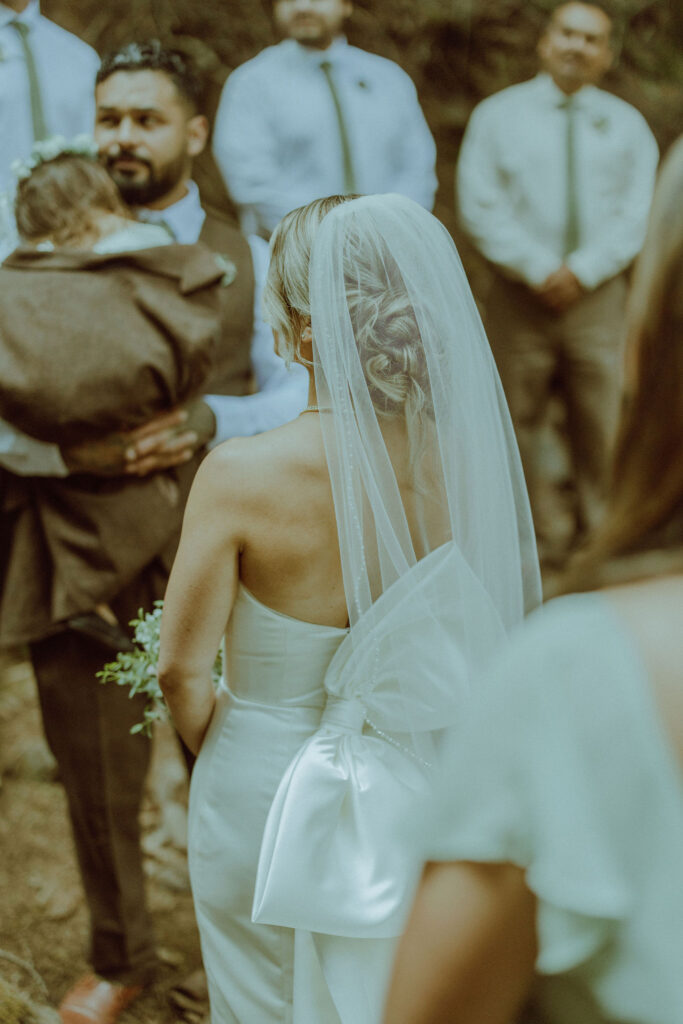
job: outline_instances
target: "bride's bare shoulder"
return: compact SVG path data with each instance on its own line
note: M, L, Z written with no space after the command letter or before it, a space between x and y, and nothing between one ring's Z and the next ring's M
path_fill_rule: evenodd
M271 431L250 437L232 439L216 446L203 461L196 478L194 490L201 489L209 499L245 503L271 496L284 486L291 487L293 474L298 476L309 462L316 463L324 456L320 437L306 425L296 420Z

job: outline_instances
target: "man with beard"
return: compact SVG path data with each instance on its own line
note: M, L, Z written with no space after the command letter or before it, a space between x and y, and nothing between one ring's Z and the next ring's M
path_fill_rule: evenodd
M274 352L271 332L260 319L260 287L266 274L267 248L261 239L246 240L220 213L203 209L191 178L192 162L205 145L209 126L199 107L199 85L182 55L151 44L133 44L105 59L97 75L95 136L102 159L123 194L142 219L162 224L178 243L191 244L200 239L211 248L224 271L222 298L224 331L218 373L211 383L212 394L189 409L176 409L140 429L57 452L52 445L37 443L18 468L24 476L72 472L91 498L98 476L142 475L186 462L202 444L270 429L294 417L306 405L307 374L290 374ZM96 973L83 979L65 996L59 1011L64 1024L111 1022L154 976L157 963L151 925L145 905L138 816L149 756L149 741L128 731L141 715L140 705L116 686L100 686L93 677L112 653L106 646L107 626L93 632L91 621L81 633L48 622L40 635L23 636L3 630L4 621L16 622L15 607L30 591L33 605L42 601L49 609L49 588L38 574L22 573L11 563L12 551L20 542L21 508L11 502L12 486L3 511L3 531L9 547L9 570L6 557L0 620L0 645L28 641L37 682L46 735L56 757L67 794L78 859L91 917L91 960ZM163 595L178 533L136 579L127 582L109 604L118 622L124 624ZM130 523L130 543L135 543L135 523Z
M563 404L576 501L576 540L592 528L598 519L620 401L625 272L643 242L658 156L656 143L644 119L632 106L596 87L614 60L611 19L600 6L573 0L555 9L537 47L543 72L533 79L489 97L475 109L464 137L458 165L457 188L462 223L477 248L491 262L495 276L486 306L487 329L516 429L533 510L541 556L551 562L566 556L566 533L558 518L551 514L541 439L552 392Z
M431 211L436 187L435 146L411 80L396 63L349 45L342 33L344 22L353 13L350 0L274 0L273 11L276 28L285 38L278 45L269 47L232 73L224 88L216 118L213 150L245 230L258 232L268 237L284 214L319 197L335 194L396 192L409 196Z

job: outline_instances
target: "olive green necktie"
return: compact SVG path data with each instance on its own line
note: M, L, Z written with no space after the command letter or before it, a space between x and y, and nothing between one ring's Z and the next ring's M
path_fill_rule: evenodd
M48 134L45 119L40 87L34 55L28 38L30 31L29 26L20 20L13 20L9 24L16 30L22 45L28 78L34 142L40 141L47 138Z
M566 117L566 214L564 247L563 256L568 256L578 248L580 232L578 209L576 162L576 141L575 137L576 117L576 105L572 96L568 96L563 102L562 106Z
M319 65L326 78L334 104L337 116L342 155L344 184L344 194L354 194L357 190L353 166L350 142L339 97L332 74L332 67L330 61L324 61Z

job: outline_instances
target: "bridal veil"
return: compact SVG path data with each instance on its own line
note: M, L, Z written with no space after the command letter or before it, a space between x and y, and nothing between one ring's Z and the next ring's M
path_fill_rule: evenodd
M310 252L309 296L317 402L332 485L350 627L324 679L329 699L320 729L293 760L273 803L263 839L254 906L255 919L333 936L386 939L400 932L412 883L404 852L395 841L395 822L409 819L434 786L442 734L463 724L475 674L508 632L541 598L532 522L517 447L502 390L482 324L455 246L443 225L414 202L397 194L341 200L320 219Z

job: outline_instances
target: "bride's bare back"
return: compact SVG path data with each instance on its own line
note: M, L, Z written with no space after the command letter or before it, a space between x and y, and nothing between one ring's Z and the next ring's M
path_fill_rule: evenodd
M229 490L232 470L239 465L242 539L239 561L239 578L258 600L280 612L302 620L333 626L346 626L348 617L343 586L337 529L330 482L319 419L324 413L309 412L283 427L264 435L229 443L216 452L212 472L225 473L225 487Z
M311 412L276 430L250 438L232 440L214 450L201 465L188 502L180 545L168 586L162 625L159 679L180 734L191 749L198 751L215 704L210 678L211 666L230 616L240 581L263 603L296 619L333 626L345 626L348 618L342 578L338 538L329 475L318 414Z
M240 582L261 602L279 612L304 621L336 627L346 627L348 619L333 498L320 420L327 413L306 412L290 423L266 434L233 440L218 447L204 461L196 477L186 511L181 542L168 587L163 619L159 677L180 733L192 749L199 748L213 704L213 694L207 682L215 654L228 621ZM421 548L420 537L426 530L438 544L448 537L448 523L427 502L420 517L414 513L408 447L402 426L389 423L384 432L416 550ZM184 689L185 697L174 706L174 686Z

